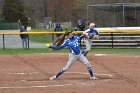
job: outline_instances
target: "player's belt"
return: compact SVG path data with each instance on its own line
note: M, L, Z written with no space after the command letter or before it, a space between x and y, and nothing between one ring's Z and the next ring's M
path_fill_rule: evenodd
M79 55L81 53L71 53L74 55Z

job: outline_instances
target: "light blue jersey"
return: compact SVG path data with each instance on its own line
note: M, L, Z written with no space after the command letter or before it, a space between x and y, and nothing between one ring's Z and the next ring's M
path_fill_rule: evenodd
M95 29L89 29L91 28L88 29L83 32L83 36L86 36L87 33L93 34L89 37L89 39L93 39L94 35L99 35L99 32Z
M70 49L70 53L77 55L80 54L81 50L80 49L80 37L74 36L72 38L66 39L62 45L60 46L51 46L49 47L55 50L58 50L64 48L64 47L68 47Z

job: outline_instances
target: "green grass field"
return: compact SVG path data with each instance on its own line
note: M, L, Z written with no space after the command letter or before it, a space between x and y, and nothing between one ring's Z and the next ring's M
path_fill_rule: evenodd
M48 43L52 42L52 35L42 34L37 35L35 34L31 34L30 36L30 40L34 42L43 43ZM46 32L46 30L44 29L32 29L32 32Z
M30 36L30 40L34 42L44 43L48 43L53 42L53 37L55 40L55 35L45 34L37 34L39 35L35 34L31 34ZM32 29L32 32L46 32L47 31L54 32L54 29L44 30L46 29ZM72 30L72 28L63 28L65 32L65 30Z
M54 50L46 48L47 49L43 48L41 49L31 49L27 50L21 49L6 49L4 50L0 49L0 53L1 55L4 54L26 54L41 53L69 53L69 49L65 49L67 48L59 50ZM97 54L123 54L136 55L140 55L140 49L91 49L90 53Z

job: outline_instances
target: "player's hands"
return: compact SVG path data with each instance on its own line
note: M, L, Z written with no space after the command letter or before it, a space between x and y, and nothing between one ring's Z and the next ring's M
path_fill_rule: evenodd
M46 45L47 48L50 48L51 45L48 43Z

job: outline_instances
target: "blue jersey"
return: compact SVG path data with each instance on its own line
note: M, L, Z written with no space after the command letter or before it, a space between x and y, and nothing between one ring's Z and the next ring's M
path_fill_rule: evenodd
M51 46L49 47L55 50L58 50L64 48L64 47L68 47L70 49L70 53L72 53L76 55L80 54L80 42L79 44L80 40L80 37L74 36L72 38L66 39L62 45L60 46Z
M93 35L89 37L89 39L93 39L94 35L99 35L99 32L95 29L89 29L91 28L88 29L83 32L83 36L85 36L89 33Z

